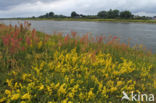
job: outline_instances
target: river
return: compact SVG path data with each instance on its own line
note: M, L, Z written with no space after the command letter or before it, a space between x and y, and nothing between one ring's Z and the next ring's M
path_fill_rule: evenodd
M31 28L35 28L36 30L50 34L52 34L55 32L61 32L64 34L71 33L69 32L73 31L77 32L80 35L87 34L85 33L90 33L95 36L98 35L103 35L108 36L110 35L119 37L121 40L121 42L127 42L128 39L132 40L131 41L131 45L139 44L143 44L147 48L153 52L156 53L156 24L135 23L123 23L105 22L94 22L76 21L61 21L43 20L38 20L32 21L34 20L29 20L27 21L31 23ZM25 22L22 20L0 20L0 23L3 23L7 25L11 24L13 25Z

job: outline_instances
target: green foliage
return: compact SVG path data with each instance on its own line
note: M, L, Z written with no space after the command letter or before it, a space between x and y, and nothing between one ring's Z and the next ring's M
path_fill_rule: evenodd
M98 12L97 16L101 18L107 18L107 12L105 11L101 11L99 12Z
M42 15L37 18L32 17L32 19L38 19L38 18L42 19L40 18L44 19L48 19L53 18L51 19L56 19L61 18L59 19L63 18L66 19L70 18L74 18L79 19L77 18L88 19L97 19L101 18L106 19L129 19L144 20L148 20L152 19L151 17L141 16L135 16L129 11L120 11L116 9L112 10L111 8L109 11L104 11L106 10L100 11L96 14L98 15L88 15L80 14L76 13L76 11L71 12L71 13L70 17L62 15L55 15L54 12L50 12L45 14L46 15Z
M121 12L118 10L117 9L115 10L110 9L109 11L100 11L97 15L98 17L103 18L113 19L114 18L120 18L121 17L123 19L128 19L132 18L132 15L130 11L125 11Z
M38 17L40 18L51 18L55 16L54 12L51 12L47 13L44 15Z
M114 10L110 9L107 13L107 17L110 18L118 18L119 16L119 10Z
M54 17L55 13L54 15L54 12L50 12L49 15L49 17Z
M129 11L123 11L120 13L120 17L124 19L129 19L133 18L133 16L131 12Z
M120 11L116 9L112 11L113 13L113 18L118 18L120 14Z
M74 11L71 13L71 16L72 18L77 17L80 15L78 14Z

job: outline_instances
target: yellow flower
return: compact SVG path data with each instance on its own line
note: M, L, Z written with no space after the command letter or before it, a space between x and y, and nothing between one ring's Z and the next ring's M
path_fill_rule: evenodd
M12 71L12 73L15 77L17 73L14 71Z
M103 86L103 84L99 82L98 84L99 84L98 90L101 91Z
M32 49L33 46L31 42L30 46Z
M6 82L7 82L9 87L12 87L12 78L11 80L7 79Z
M14 94L13 96L12 94L11 100L15 100L19 99L20 95L21 94Z
M44 85L41 85L39 89L39 90L43 90L44 89Z
M84 97L83 93L81 93L80 92L79 97L81 100L84 99L85 95Z
M111 87L110 91L113 92L117 90L117 88L115 87Z
M45 62L41 62L40 67L40 69L44 69L43 68L46 63Z
M73 57L72 59L73 63L76 63L77 59L77 57Z
M108 74L105 74L105 77L108 78Z
M20 89L17 89L16 92L19 93L20 93Z
M40 73L40 69L36 67L33 68L36 72L38 76Z
M68 96L71 98L73 98L74 94L73 93L69 93Z
M74 79L71 79L70 82L71 85L74 81Z
M22 99L29 99L30 101L31 95L28 93L24 94L21 98Z
M154 80L154 88L156 88L156 80Z
M11 91L9 90L5 90L5 95L6 93L9 97L11 95Z
M47 85L47 89L50 95L52 94L52 90L49 85L48 87Z
M67 101L69 100L67 99L64 100L60 102L63 103L69 103Z
M26 101L22 101L19 103L26 103Z
M107 98L107 94L106 96L107 93L107 90L105 86L104 86L102 91L102 95Z
M14 88L17 88L18 87L18 83L16 82L14 86Z
M32 48L33 47L32 40L31 41L30 47Z
M4 97L0 99L0 103L4 102L6 99L5 97Z
M25 80L27 76L28 75L24 73L22 76L22 79Z
M58 94L60 97L61 94L65 94L66 93L66 89L64 88L65 84L66 83L62 84L58 90Z
M118 87L122 85L124 83L121 81L117 81L117 85Z
M42 46L42 42L41 40L38 44L38 48L39 50Z
M55 88L58 88L60 85L59 81L55 86Z
M23 81L24 80L28 80L29 77L31 77L31 74L27 74L25 72L22 76Z
M65 77L66 82L70 81L69 80L68 76L65 76Z
M114 81L110 80L109 80L106 85L109 87L112 87L114 85Z
M92 92L93 88L92 87L88 93L88 99L90 99L94 97L94 93Z

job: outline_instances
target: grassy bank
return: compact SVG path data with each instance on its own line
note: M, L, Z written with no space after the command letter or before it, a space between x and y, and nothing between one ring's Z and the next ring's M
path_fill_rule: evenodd
M99 21L103 22L101 21L106 22L119 22L123 23L121 22L126 23L130 22L137 23L148 23L155 24L156 22L156 20L144 20L130 19L94 19L80 18L21 18L17 19L8 19L11 20L47 20L62 21L86 21L90 22L88 21L94 22L92 21L97 22L101 22Z
M90 103L93 102L106 103L110 102L114 103L120 103L123 95L122 92L131 93L132 90L137 93L156 94L156 56L141 46L130 47L129 44L121 43L119 38L110 36L109 37L101 36L97 37L93 37L88 34L80 37L75 33L77 32L72 32L64 37L62 34L57 34L49 35L36 31L35 29L31 31L29 24L25 22L25 24L18 27L7 26L0 24L0 76L1 74L0 83L0 102L23 103L49 103L58 102L67 103L86 102ZM127 102L125 99L121 102Z

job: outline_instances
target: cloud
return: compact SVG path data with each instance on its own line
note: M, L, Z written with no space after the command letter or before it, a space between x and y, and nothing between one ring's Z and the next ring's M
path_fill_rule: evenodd
M0 17L19 17L38 16L44 14L47 12L53 11L54 12L57 14L61 14L68 15L73 11L77 11L78 13L89 14L95 14L99 11L104 10L114 9L125 10L129 10L136 14L141 15L148 15L152 16L156 15L156 0L10 0L0 0Z
M27 3L34 3L39 1L42 2L51 2L56 0L0 0L0 9L3 10L9 9L14 6Z
M4 9L0 9L0 17L21 17L30 16L37 15L42 13L46 13L48 11L55 6L51 6L53 5L52 2L56 1L54 0L53 1L49 3L48 1L49 1L51 0L46 0L47 2L41 2L44 0L27 0L31 2L20 2L20 3L15 5L15 4L10 5L6 8ZM17 1L19 0L14 0ZM35 1L37 2L34 2Z

